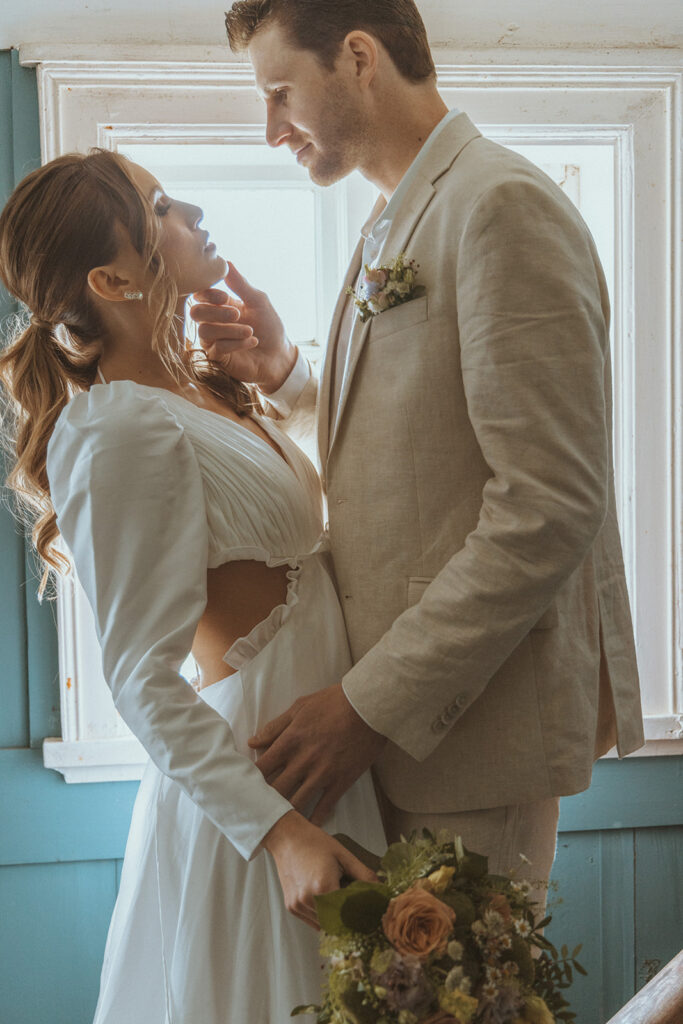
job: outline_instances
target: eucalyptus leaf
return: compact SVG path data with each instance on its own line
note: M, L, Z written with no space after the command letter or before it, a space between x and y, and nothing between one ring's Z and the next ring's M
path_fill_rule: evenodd
M340 909L341 923L349 929L364 934L370 934L379 926L390 901L390 893L385 886L357 881L351 884L346 890L346 898Z
M342 923L341 910L347 889L313 896L319 924L323 931L330 935L343 935L348 931Z
M387 873L400 871L411 864L415 858L415 851L406 843L399 842L390 845L381 860L381 866Z
M468 879L474 880L482 877L488 873L488 858L483 855L469 851L465 849L463 859L459 861L458 868L461 874Z

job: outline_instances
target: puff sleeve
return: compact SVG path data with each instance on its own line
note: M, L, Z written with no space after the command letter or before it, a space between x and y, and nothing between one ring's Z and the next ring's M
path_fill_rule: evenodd
M118 710L160 771L177 783L247 860L257 852L261 839L292 805L267 784L255 764L236 750L229 724L200 698L178 672L192 645L195 630L206 604L208 534L201 474L192 445L158 394L130 395L130 382L115 382L76 396L62 413L48 446L47 471L59 529L71 552L75 569L93 610L103 657L104 673Z

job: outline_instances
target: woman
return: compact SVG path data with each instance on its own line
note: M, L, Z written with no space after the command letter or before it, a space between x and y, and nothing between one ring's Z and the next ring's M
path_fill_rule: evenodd
M326 832L346 832L378 853L385 843L370 778L363 776L338 804L324 831L315 827L262 778L246 740L298 697L340 679L350 664L342 616L324 561L319 480L309 462L271 420L259 414L256 393L185 349L182 320L184 299L224 276L227 267L200 226L201 209L169 198L151 174L111 152L61 157L30 175L17 187L0 218L0 274L7 287L33 312L29 325L1 356L0 372L14 412L16 460L9 482L34 512L33 544L48 567L59 570L68 565L56 542L62 536L95 614L105 671L117 708L151 755L135 804L119 892L107 943L95 1024L285 1024L294 1005L315 999L320 982L313 894L336 888L342 873L369 880L374 876ZM198 666L197 693L178 673L191 647Z

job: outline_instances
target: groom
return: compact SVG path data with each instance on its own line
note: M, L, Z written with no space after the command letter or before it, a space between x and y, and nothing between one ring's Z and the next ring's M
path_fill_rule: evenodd
M449 111L438 93L424 26L412 0L240 0L225 17L231 47L248 51L267 113L266 139L271 146L286 146L320 186L331 184L358 168L382 193L364 228L337 302L320 386L289 341L265 294L254 291L232 267L227 282L242 300L239 309L206 301L194 309L204 347L234 374L257 382L290 429L312 417L317 396L319 450L328 503L330 541L355 666L338 684L300 700L253 739L264 774L299 810L320 794L312 820L321 824L344 790L372 765L389 840L423 825L458 831L469 847L491 853L491 870L506 870L528 857L527 878L548 878L555 849L559 797L588 787L593 760L616 743L621 756L643 744L637 670L613 489L608 295L594 243L581 217L559 188L525 159L483 137L464 112ZM387 266L401 253L419 264L416 296L363 322L345 289L361 285L362 265Z

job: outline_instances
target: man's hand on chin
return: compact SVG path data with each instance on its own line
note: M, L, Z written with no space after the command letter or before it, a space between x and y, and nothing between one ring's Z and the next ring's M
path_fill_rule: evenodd
M301 812L308 807L316 794L321 796L309 818L313 824L322 825L340 798L356 780L377 759L388 739L369 727L354 710L344 693L340 683L296 700L288 710L263 727L249 742L250 747L264 749L256 764L268 782Z

